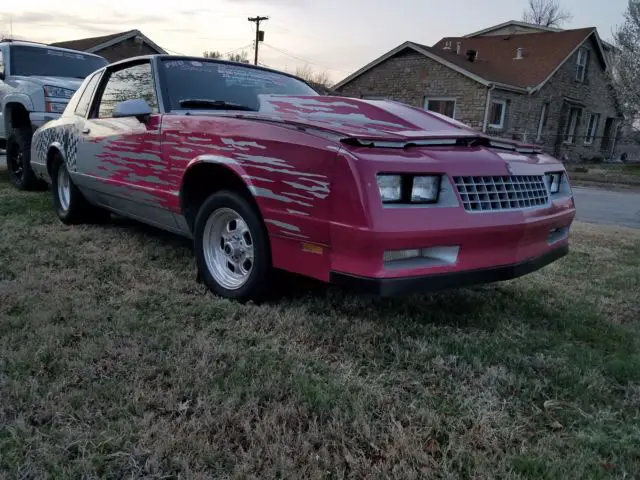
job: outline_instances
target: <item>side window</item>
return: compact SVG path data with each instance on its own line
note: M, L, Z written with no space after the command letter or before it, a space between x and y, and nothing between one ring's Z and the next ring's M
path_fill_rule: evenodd
M109 77L101 96L98 112L98 118L111 118L115 107L117 103L127 100L141 98L147 101L151 108L153 113L158 113L158 106L150 63L143 63L112 72Z
M3 56L3 51L4 50L0 49L0 76L5 73L5 68Z
M96 86L100 77L99 73L93 74L93 76L86 85L86 86L78 101L77 105L75 109L75 114L84 117L86 116L89 109L92 96Z

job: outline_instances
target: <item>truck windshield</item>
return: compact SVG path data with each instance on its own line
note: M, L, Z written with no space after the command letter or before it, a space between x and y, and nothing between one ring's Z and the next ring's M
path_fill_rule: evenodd
M265 94L298 95L320 95L305 83L291 76L240 64L213 61L182 59L164 59L162 63L162 75L165 81L171 109L201 108L206 109L233 109L260 110L258 95Z
M38 47L18 45L10 47L10 61L11 75L36 76L70 77L83 79L91 73L107 64L107 60L101 57L74 52Z

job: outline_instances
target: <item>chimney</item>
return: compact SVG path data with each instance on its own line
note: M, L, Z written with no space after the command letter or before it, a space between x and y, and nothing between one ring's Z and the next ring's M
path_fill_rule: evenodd
M517 49L516 55L516 59L521 59L523 58L524 48L521 47Z
M456 53L457 54L459 55L461 52L461 47L462 43L461 42L457 42Z

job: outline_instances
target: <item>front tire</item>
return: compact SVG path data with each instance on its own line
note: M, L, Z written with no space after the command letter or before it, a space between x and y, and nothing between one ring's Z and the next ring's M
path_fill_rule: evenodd
M107 211L98 208L90 204L75 185L71 179L65 162L58 153L53 161L51 176L51 189L55 211L57 216L64 224L71 225L92 222L102 223L110 215Z
M7 139L6 146L6 155L7 169L10 181L14 186L20 190L42 190L46 189L46 183L36 177L31 167L30 160L32 132L30 127L17 127L12 130Z
M267 231L258 213L252 204L241 194L229 191L220 191L209 196L199 209L194 226L194 244L197 267L201 278L210 291L216 295L241 302L262 300L266 297L272 272L271 257Z

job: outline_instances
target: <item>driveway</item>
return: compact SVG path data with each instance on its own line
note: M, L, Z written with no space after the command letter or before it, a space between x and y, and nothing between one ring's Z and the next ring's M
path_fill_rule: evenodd
M640 228L640 193L630 192L617 192L601 189L581 187L573 187L577 208L577 220L598 224L622 226ZM6 167L6 161L4 155L0 155L0 170Z
M640 193L612 191L597 188L573 187L573 189L577 210L576 219L582 221L606 225L610 225L640 228Z

